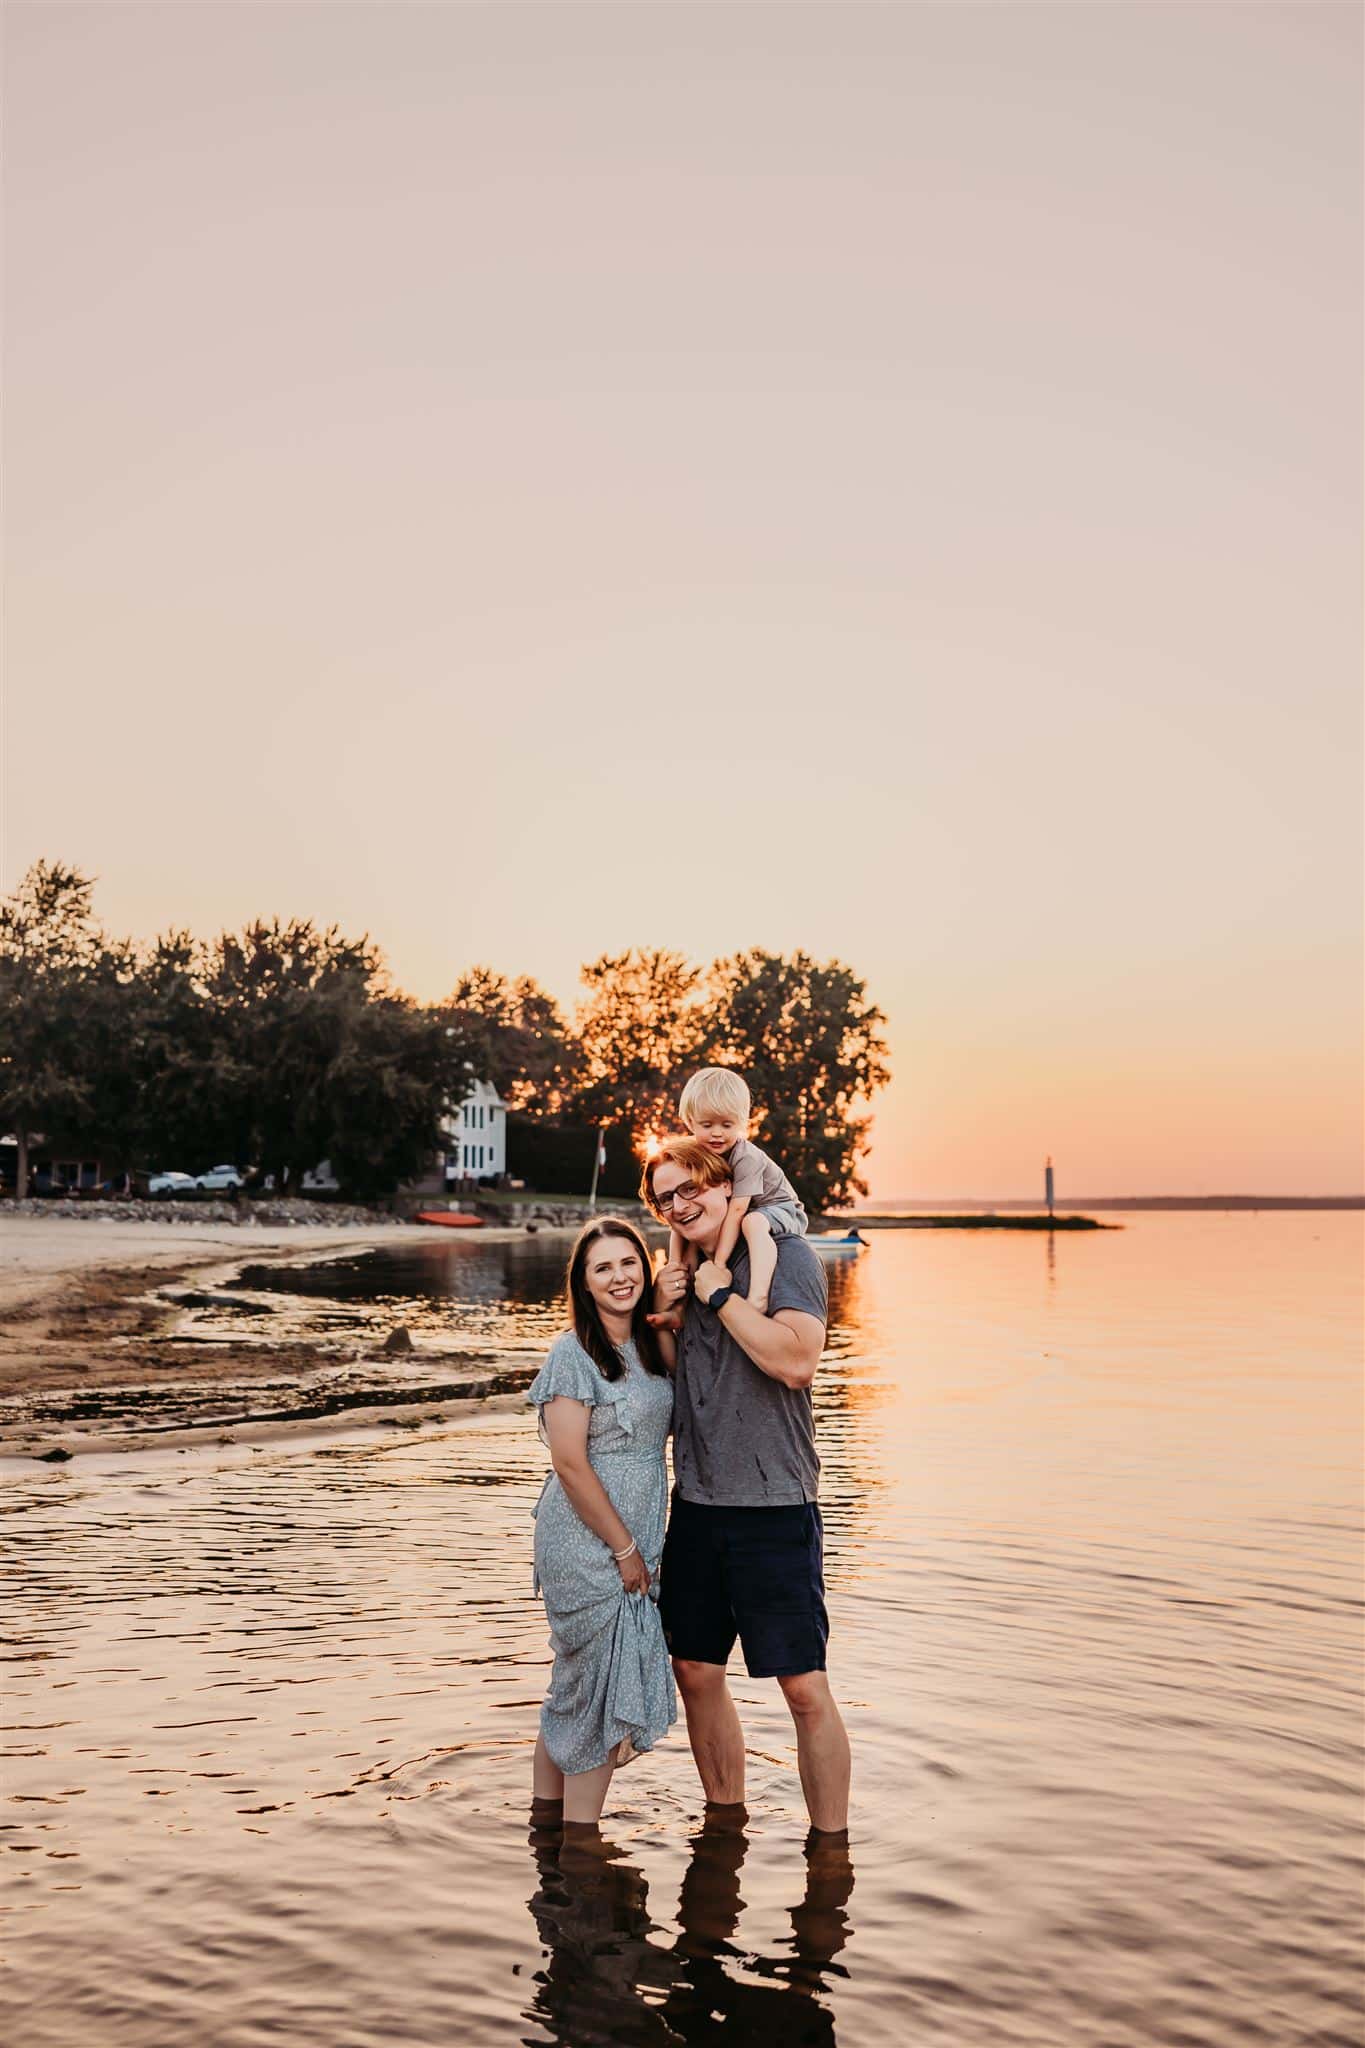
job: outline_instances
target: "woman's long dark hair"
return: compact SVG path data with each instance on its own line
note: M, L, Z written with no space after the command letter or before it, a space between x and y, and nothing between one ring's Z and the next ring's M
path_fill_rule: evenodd
M586 1285L586 1262L592 1245L606 1236L626 1239L639 1254L644 1286L633 1312L631 1332L642 1365L650 1372L665 1377L667 1373L655 1332L646 1319L652 1304L652 1260L642 1236L634 1226L623 1219L609 1216L594 1220L585 1227L575 1242L567 1273L567 1305L577 1338L607 1380L618 1381L626 1368L606 1332L597 1307Z

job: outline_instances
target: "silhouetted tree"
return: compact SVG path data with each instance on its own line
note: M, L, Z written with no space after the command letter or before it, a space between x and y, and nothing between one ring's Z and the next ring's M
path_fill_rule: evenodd
M241 935L223 934L208 951L203 988L222 1025L214 1055L237 1140L233 1157L259 1162L281 1191L324 1158L330 1159L343 1183L366 1195L389 1191L437 1149L441 1112L463 1084L470 1044L440 1011L425 1011L388 989L381 956L367 938L348 940L335 928L275 921L250 925Z
M28 869L14 892L0 903L0 1122L14 1130L17 1142L16 1195L26 1193L30 1140L49 1126L67 1124L89 1113L91 1098L87 1031L105 939L92 910L93 881L63 863L40 860Z
M702 972L678 954L663 950L634 949L617 956L605 955L581 970L587 994L578 1011L576 1033L583 1073L574 1102L574 1114L593 1121L623 1123L637 1139L650 1130L676 1128L676 1097L683 1077L696 1062L707 1032L698 1000Z
M480 965L463 974L443 1007L470 1045L469 1060L474 1073L492 1082L511 1109L545 1117L556 1117L574 1086L581 1059L555 1001L529 977L510 978Z
M866 1151L871 1118L861 1107L889 1078L883 1013L867 1001L865 984L841 961L817 962L802 951L786 958L755 949L714 962L707 976L711 1028L704 1054L707 1062L732 1066L742 1073L754 1096L755 1121L750 1135L780 1162L812 1214L842 1206L867 1188L856 1168Z

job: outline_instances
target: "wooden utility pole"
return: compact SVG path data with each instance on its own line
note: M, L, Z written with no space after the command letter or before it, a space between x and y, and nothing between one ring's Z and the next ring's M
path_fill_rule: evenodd
M605 1125L597 1129L594 1162L588 1204L589 1215L595 1213L596 1201L600 1170L605 1163Z

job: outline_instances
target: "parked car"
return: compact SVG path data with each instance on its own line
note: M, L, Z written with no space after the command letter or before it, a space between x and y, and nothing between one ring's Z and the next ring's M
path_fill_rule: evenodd
M245 1176L231 1165L219 1165L196 1177L196 1185L202 1191L226 1191L235 1192L245 1185Z
M165 1196L192 1195L198 1192L198 1183L194 1176L175 1170L165 1170L148 1175L147 1192L149 1196Z

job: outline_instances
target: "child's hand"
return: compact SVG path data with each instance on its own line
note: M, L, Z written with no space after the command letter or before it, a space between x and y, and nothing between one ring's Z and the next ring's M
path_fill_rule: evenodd
M728 1268L712 1260L707 1260L698 1268L694 1282L697 1298L705 1304L718 1289L731 1285L732 1275Z

